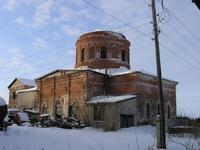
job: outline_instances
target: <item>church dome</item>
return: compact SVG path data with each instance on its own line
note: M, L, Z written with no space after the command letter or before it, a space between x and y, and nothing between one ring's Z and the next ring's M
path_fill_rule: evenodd
M97 31L93 32L87 33L79 37L79 38L76 43L76 63L75 68L88 67L92 69L103 69L116 68L125 67L129 69L130 69L130 58L129 49L130 43L126 38L125 36L120 33L109 31Z

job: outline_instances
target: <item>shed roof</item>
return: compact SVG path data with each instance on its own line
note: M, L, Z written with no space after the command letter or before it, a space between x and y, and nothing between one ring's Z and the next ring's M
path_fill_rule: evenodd
M133 99L137 97L137 95L124 95L116 96L108 95L106 96L99 96L93 97L86 103L90 104L105 103L115 103L119 102Z
M37 87L35 87L27 89L19 90L16 91L17 93L24 92L36 91L37 89Z
M25 85L32 86L32 87L36 86L36 84L34 80L22 78L15 78L13 81L8 87L9 88L18 80L20 82Z

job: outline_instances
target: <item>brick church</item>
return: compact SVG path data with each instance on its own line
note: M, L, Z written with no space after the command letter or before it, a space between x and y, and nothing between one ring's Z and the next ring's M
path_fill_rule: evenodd
M50 114L51 116L62 115L76 117L89 126L98 127L110 130L115 130L124 127L150 123L155 123L156 116L159 112L158 90L156 76L143 72L130 70L130 43L125 36L119 33L108 31L97 31L84 34L76 41L76 58L75 69L63 70L55 70L34 80L38 88L31 87L36 94L36 98L32 98L35 100L30 109L37 109L41 114L46 113ZM176 117L176 86L178 82L166 79L162 79L165 104L165 109L166 119L171 119ZM9 104L12 104L12 94L17 92L18 88L11 88L16 83L12 82L9 86L10 94ZM33 90L23 90L29 92ZM18 97L16 93L14 97ZM19 107L16 104L15 107Z

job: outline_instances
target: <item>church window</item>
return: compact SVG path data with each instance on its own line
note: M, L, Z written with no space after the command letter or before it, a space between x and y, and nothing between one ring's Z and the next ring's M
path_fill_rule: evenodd
M146 103L146 118L149 119L150 117L150 104L148 103Z
M122 50L121 55L121 60L125 62L125 50Z
M16 93L14 91L12 96L14 100L15 98L16 100Z
M104 119L104 109L103 105L94 105L93 109L94 107L93 118L93 119L97 121L103 121Z
M63 113L63 107L61 101L59 101L56 103L55 112L56 116L61 116Z
M89 53L89 58L92 59L95 57L95 48L93 47L91 47Z
M106 47L101 47L101 59L106 59L107 57L107 51Z
M84 61L84 54L85 50L84 47L81 51L81 62Z
M43 104L42 109L42 114L47 114L48 112L48 108L47 104Z
M75 101L70 107L69 105L69 109L68 112L70 117L77 117L79 109L79 105L77 101Z

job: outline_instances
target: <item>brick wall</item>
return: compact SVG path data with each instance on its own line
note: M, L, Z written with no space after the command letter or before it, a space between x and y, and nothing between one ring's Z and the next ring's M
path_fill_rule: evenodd
M97 32L93 32L82 35L77 41L76 44L76 63L75 68L77 68L83 66L87 66L90 68L96 69L111 68L120 68L118 67L123 66L129 68L130 68L129 59L129 50L130 42L124 37L119 38L120 34L119 33L111 34L113 32L99 31ZM101 59L100 55L102 47L106 47L107 51L107 56L105 59ZM125 53L125 60L122 61L122 49ZM82 57L82 51L84 48L84 57Z
M135 72L135 73L126 74L112 77L110 79L110 95L114 95L133 94L138 94L138 100L137 107L138 117L140 118L141 122L152 122L152 124L155 120L155 118L158 113L158 103L159 105L158 96L158 88L156 78L152 76L139 73ZM165 110L166 118L168 118L168 107L170 107L170 118L175 118L176 116L176 82L169 81L167 80L163 80L163 91L165 103ZM146 106L148 102L150 106L150 116L148 119L146 116Z

